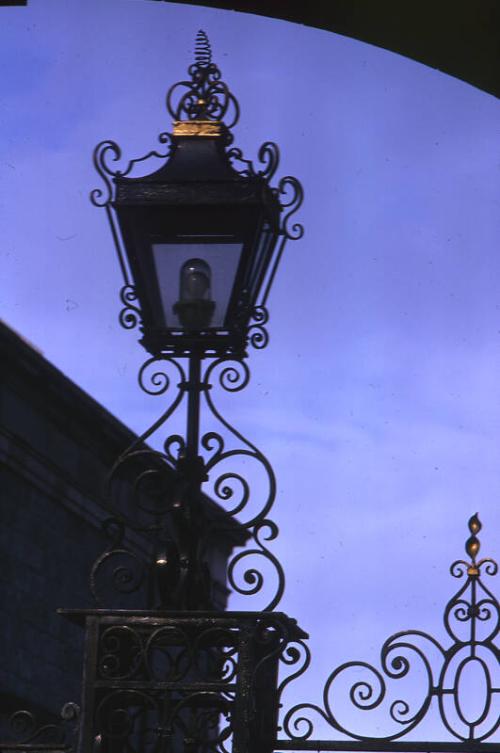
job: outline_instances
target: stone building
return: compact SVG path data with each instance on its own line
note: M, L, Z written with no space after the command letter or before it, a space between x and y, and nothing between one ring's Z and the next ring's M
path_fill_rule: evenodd
M103 495L104 479L116 458L135 439L134 434L52 365L35 349L5 325L0 324L0 348L2 367L0 375L0 563L0 593L2 609L0 680L0 707L4 722L15 710L29 708L41 721L59 710L68 701L79 703L82 661L82 629L56 612L60 608L87 608L95 606L89 590L89 574L93 562L110 545L100 526L109 515ZM226 604L225 564L233 547L243 543L245 536L212 501L205 497L201 502L216 534L207 556L212 584L213 605L222 610ZM132 483L123 479L125 494ZM141 548L141 536L137 534L135 544Z

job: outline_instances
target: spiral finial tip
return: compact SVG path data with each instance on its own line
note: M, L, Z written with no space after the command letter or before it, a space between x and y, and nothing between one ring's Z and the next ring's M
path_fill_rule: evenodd
M211 64L212 53L211 46L207 35L204 30L200 29L196 35L195 44L195 63L202 66L207 66Z

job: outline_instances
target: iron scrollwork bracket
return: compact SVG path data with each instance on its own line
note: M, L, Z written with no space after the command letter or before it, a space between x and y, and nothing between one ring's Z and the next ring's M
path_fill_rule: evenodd
M276 481L272 467L261 451L226 420L218 409L212 393L214 386L233 394L245 388L250 380L250 369L245 361L224 357L208 362L197 384L191 384L180 361L170 356L148 358L139 373L139 384L147 394L163 396L173 389L171 400L165 411L116 461L109 475L107 489L109 519L104 524L104 531L111 544L95 562L91 576L91 589L98 602L104 603L110 590L119 592L124 598L131 596L147 585L149 572L163 596L157 593L160 602L181 608L179 598L183 587L183 567L195 569L200 590L207 585L206 556L207 542L215 531L237 531L242 544L247 539L246 547L237 549L228 565L227 576L229 584L235 593L260 599L265 596L262 608L274 610L283 595L285 582L283 568L268 545L278 536L278 526L269 517L276 497ZM164 439L162 449L153 449L147 445L161 430L174 413L179 410L189 391L195 388L207 410L202 412L199 457L189 457L185 437L172 433ZM223 511L215 522L205 514L200 494L218 502ZM151 540L150 556L129 545L135 533ZM121 479L132 478L133 499L127 510L122 493ZM265 311L257 314L253 339L263 342L262 324L266 321ZM190 538L199 540L197 550L187 553ZM258 478L257 490L252 484Z

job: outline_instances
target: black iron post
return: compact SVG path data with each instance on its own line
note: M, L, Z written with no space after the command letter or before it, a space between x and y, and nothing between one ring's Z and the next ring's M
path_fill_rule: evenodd
M198 458L199 454L200 407L200 393L203 388L201 381L201 358L199 354L192 353L189 358L189 381L186 388L188 394L186 444L186 459L192 461Z

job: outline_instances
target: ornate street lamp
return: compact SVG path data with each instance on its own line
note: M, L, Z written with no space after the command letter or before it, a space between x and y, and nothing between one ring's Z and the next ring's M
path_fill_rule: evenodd
M207 36L199 31L190 78L171 87L166 104L174 121L172 134L160 134L160 142L169 146L165 153L152 152L115 170L122 153L114 142L104 141L95 150L94 163L107 188L92 191L91 201L106 210L124 279L120 320L125 328L141 327L141 342L150 355L138 374L141 386L150 394L165 394L173 380L168 368L177 376L178 391L164 413L118 460L110 473L110 491L124 469L139 462L136 493L143 520L135 529L152 537L151 557L145 569L126 539L125 529L134 529L118 504L106 526L112 542L92 568L91 588L98 597L100 579L108 572L112 585L130 596L147 584L149 611L143 609L87 611L71 615L86 624L86 662L79 750L84 753L97 743L118 752L153 735L155 750L215 750L231 737L233 753L272 751L278 713L278 664L287 643L306 637L293 620L274 610L284 591L284 573L267 543L278 535L275 523L267 518L277 492L274 475L267 458L221 416L210 395L215 383L233 393L248 384L247 346L262 348L268 343L266 302L287 240L301 238L303 228L290 220L304 198L298 180L288 176L271 185L279 160L278 146L267 141L259 150L260 170L232 146L231 129L238 120L239 108L212 59ZM210 591L207 551L216 530L230 531L239 545L250 539L251 545L235 553L226 570L230 588L251 597L264 594L267 579L274 581L259 611L218 612ZM145 445L147 441L179 407L186 396L186 433L167 437L160 452ZM200 489L208 480L213 497L226 507L214 517ZM202 432L201 399L221 429ZM148 159L161 159L160 167L147 175L135 175ZM252 482L256 465L261 496L256 502ZM242 470L227 467L240 457Z
M95 189L90 196L95 205L106 209L123 276L121 323L126 328L141 327L141 343L152 356L140 370L139 381L145 391L163 395L172 379L158 369L170 364L179 378L179 392L165 415L134 444L133 451L168 419L187 393L186 435L167 438L163 455L155 453L156 471L162 463L176 474L178 490L167 509L172 522L174 517L185 547L168 558L157 555L163 579L165 561L177 561L186 578L180 577L183 606L200 603L200 539L206 526L196 499L210 472L214 496L224 502L235 496L234 484L239 485L241 498L232 511L233 517L243 512L251 497L248 479L233 471L215 475L214 468L237 455L257 462L267 477L268 492L259 512L255 512L242 524L279 575L275 595L268 604L275 606L283 590L283 572L259 539L260 533L273 538L278 530L266 517L275 499L275 479L267 459L220 416L209 395L214 379L231 392L244 388L250 376L245 361L248 344L260 349L268 343L266 302L287 240L301 238L304 228L290 219L304 200L301 185L294 177L286 176L274 187L270 184L278 166L280 152L274 143L266 142L259 149L260 170L232 146L231 129L239 118L239 106L212 60L210 45L204 32L197 33L195 61L189 68L189 79L173 84L167 95L167 108L173 119L173 134L161 133L159 142L170 145L164 154L153 151L118 168L112 165L121 159L121 150L115 142L105 141L96 146L93 163L105 182L106 190ZM211 431L200 437L200 398L202 394L211 412L244 448L226 450L224 436ZM261 590L262 578L250 569L244 589L252 593ZM137 169L151 159L162 161L152 173L135 176ZM135 455L127 452L115 466L114 471ZM153 367L152 383L147 383L148 368ZM238 590L229 568L229 581ZM202 361L210 359L203 374ZM200 442L206 457L200 456ZM187 359L188 374L182 364Z
M130 173L139 160L132 160L124 171L111 169L105 160L110 151L115 159L121 154L113 142L103 142L96 150L95 163L112 191L105 200L125 277L125 287L121 294L128 308L121 320L128 327L140 314L143 346L152 354L172 353L178 356L244 356L252 322L262 323L263 311L286 238L301 236L302 230L296 225L291 234L283 215L286 206L290 214L298 208L302 200L301 184L287 176L274 189L269 185L278 163L278 149L274 143L263 144L259 156L265 167L256 171L237 149L228 148L232 140L230 130L238 120L239 108L212 59L207 37L201 32L197 39L196 62L189 68L190 80L176 83L167 94L167 108L174 121L172 136L160 136L162 142L169 140L170 148L162 166L150 175L131 178ZM97 190L93 195L94 204L103 205L102 194ZM281 198L289 189L293 190L292 201L283 202ZM114 190L108 182L112 177Z
M167 107L173 119L173 134L160 134L160 143L169 145L164 155L154 151L117 169L112 165L122 157L118 144L107 140L96 146L94 164L106 183L106 190L95 189L90 196L94 204L106 208L123 275L121 323L125 328L141 327L141 342L152 357L140 371L140 383L147 392L164 392L172 379L155 371L153 385L144 382L149 365L169 362L179 377L179 394L162 422L176 409L183 396L187 395L187 421L185 437L168 438L164 460L175 471L180 491L168 514L175 515L187 546L174 556L187 576L183 581L184 604L200 603L200 544L195 544L203 535L202 510L193 513L197 493L211 471L214 495L224 502L235 493L228 478L241 487L243 498L233 511L234 516L246 506L248 482L235 472L214 477L214 467L227 458L222 435L211 432L201 437L205 450L219 448L210 458L200 456L200 396L204 396L209 409L216 413L208 392L220 364L225 366L219 374L221 386L234 392L246 385L250 374L244 360L248 344L260 349L268 343L266 302L287 240L301 238L304 229L290 220L303 201L302 187L296 179L286 175L274 187L270 184L278 166L279 152L277 145L266 141L259 150L260 170L232 146L231 129L239 118L239 106L212 60L210 46L204 32L199 32L196 42L196 59L189 69L189 79L173 85L167 94ZM244 440L244 455L253 457L267 474L268 494L258 514L250 517L247 531L256 541L263 529L275 536L275 525L265 519L275 497L275 479L269 463L254 446ZM150 174L135 176L138 167L153 157L161 160L160 167ZM283 575L278 563L271 559L279 575L275 601L283 591ZM189 582L196 597L187 597ZM203 359L211 361L203 374ZM187 359L188 371L184 372L183 359ZM149 429L140 440L150 437Z

